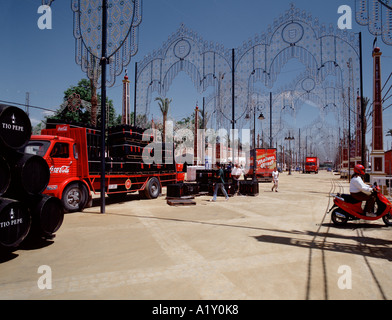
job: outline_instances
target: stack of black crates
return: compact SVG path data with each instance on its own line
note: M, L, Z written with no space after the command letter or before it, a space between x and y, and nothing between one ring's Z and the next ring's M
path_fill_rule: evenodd
M199 185L200 192L204 192L208 191L209 195L213 194L215 178L215 170L196 170L196 181ZM257 181L253 181L239 180L239 188L238 192L242 195L251 196L257 196L259 193L259 185ZM224 170L224 174L225 188L229 196L233 196L238 189L237 185L237 181L232 178L230 170ZM218 192L218 196L223 196L223 194L219 188Z
M50 239L54 237L54 233L59 229L63 221L64 213L61 201L56 198L47 196L42 194L49 183L50 173L48 164L41 156L24 152L24 148L31 138L31 121L24 111L16 107L4 105L0 105L0 249L18 247L24 240L41 238Z
M201 192L208 192L208 194L212 196L214 191L214 185L216 181L216 170L196 170L196 182L199 183ZM224 179L225 183L224 184L225 189L229 196L233 196L236 190L235 187L234 180L231 175L231 170L223 170L224 174ZM222 192L219 188L217 196L223 196Z
M170 144L166 144L158 142L153 142L155 138L151 135L148 135L145 129L128 125L121 125L117 126L111 127L108 130L108 150L109 157L107 170L110 172L124 172L133 173L174 171L175 169L173 150L173 146ZM162 156L158 155L155 158L160 160L152 163L144 163L143 154L153 158L155 152L160 152L162 149Z
M180 183L169 185L167 188L167 197L172 198L177 198L193 196L202 195L213 195L216 172L216 170L196 170L196 182L194 183L191 182L187 183ZM224 170L224 174L225 188L229 196L233 196L236 191L236 187L235 182L231 175L231 170ZM222 192L219 188L218 192L218 196L223 196Z

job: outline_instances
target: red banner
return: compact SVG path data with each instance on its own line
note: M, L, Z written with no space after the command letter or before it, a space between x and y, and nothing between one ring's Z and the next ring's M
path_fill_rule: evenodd
M277 164L276 153L276 149L257 149L256 164L256 174L259 175L263 175L267 173L272 173Z

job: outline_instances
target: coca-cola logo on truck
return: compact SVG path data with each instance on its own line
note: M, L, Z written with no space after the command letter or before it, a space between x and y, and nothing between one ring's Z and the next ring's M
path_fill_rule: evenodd
M56 126L57 132L68 132L69 130L69 125L58 125Z
M50 170L51 175L52 173L59 174L68 174L69 172L70 166L64 166L66 165L60 167L56 167L52 166L51 165Z

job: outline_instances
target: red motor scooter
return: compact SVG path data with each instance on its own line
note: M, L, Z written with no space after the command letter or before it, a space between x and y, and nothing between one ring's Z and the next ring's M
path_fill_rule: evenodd
M374 221L382 218L384 223L388 226L392 226L392 205L390 201L381 193L379 188L375 183L374 193L376 197L375 212L374 211L375 217L366 216L366 215L362 206L362 201L355 200L351 195L345 194L331 194L334 198L334 204L329 212L333 211L332 212L331 216L333 223L337 226L342 226L346 225L349 220L361 220Z

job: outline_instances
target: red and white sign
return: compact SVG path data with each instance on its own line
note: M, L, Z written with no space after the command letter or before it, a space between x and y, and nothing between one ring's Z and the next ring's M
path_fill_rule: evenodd
M57 125L56 128L57 132L68 132L69 130L69 125Z
M270 176L274 170L275 167L277 166L276 149L256 149L256 174L262 176ZM253 155L251 158L251 166L253 163Z
M69 172L70 166L65 166L57 167L51 166L50 169L50 173L53 174L68 174Z
M130 179L127 179L125 183L125 187L128 191L131 187L132 185L132 183Z

